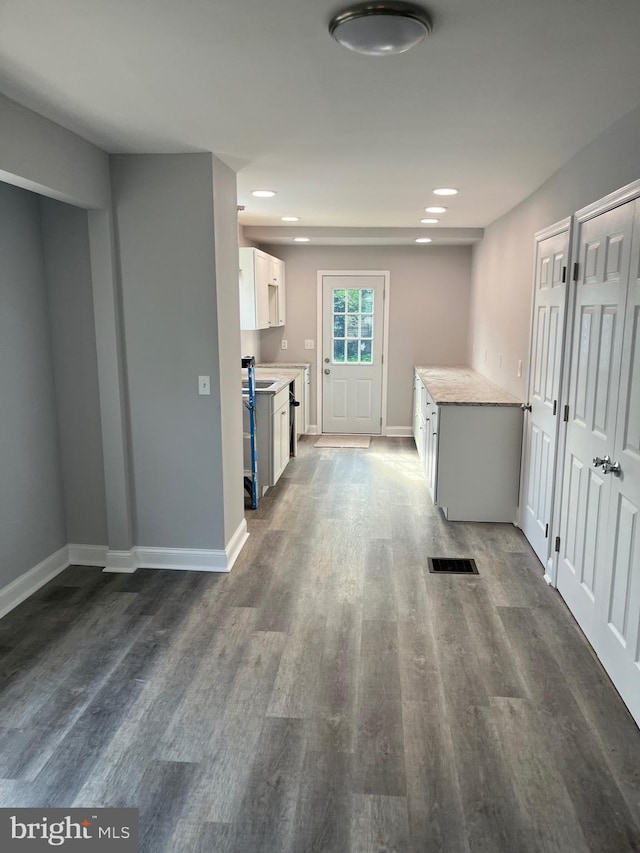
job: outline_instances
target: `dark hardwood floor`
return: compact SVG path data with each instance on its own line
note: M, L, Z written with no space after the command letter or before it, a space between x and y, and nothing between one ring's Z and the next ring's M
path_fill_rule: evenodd
M518 529L507 525L447 523L429 501L412 440L373 439L369 449L316 449L308 438L278 484L248 516L251 538L230 575L141 570L132 575L103 575L99 569L72 567L0 621L0 806L132 806L140 809L141 851L148 853L432 853L624 852L640 850L640 734L559 596L543 582L541 567ZM479 576L442 576L428 573L428 556L474 557Z

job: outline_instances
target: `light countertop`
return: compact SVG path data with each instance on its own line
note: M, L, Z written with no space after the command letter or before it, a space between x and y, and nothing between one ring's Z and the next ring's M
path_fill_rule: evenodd
M414 368L436 404L441 405L511 406L521 406L521 401L495 384L466 366L440 367L418 367Z
M266 389L256 388L256 394L275 394L287 386L298 377L298 371L293 369L278 369L262 368L256 367L256 380L271 380L274 384ZM242 380L246 380L248 376L246 369L242 371Z
M303 369L311 367L311 363L305 363L301 362L297 363L287 362L261 362L256 365L257 368L289 369Z

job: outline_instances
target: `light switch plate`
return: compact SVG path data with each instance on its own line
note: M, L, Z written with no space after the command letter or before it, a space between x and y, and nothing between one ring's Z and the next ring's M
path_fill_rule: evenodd
M288 346L288 342L286 339L282 339L281 342L281 349L283 350L287 350Z
M308 350L313 350L315 347L315 343L313 339L305 339L305 349Z
M211 394L210 385L210 376L198 376L198 391L199 395L203 395L207 396Z

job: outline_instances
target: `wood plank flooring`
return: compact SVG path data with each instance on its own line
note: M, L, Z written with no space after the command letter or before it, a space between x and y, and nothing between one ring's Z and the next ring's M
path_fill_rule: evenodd
M368 449L318 449L306 438L279 483L248 516L251 537L230 575L141 570L132 575L102 574L99 569L72 567L0 621L0 806L130 806L139 808L143 853L535 853L623 853L640 850L640 733L557 593L544 584L541 567L518 529L508 525L448 523L430 503L412 440L375 438ZM427 556L475 557L480 575L456 577L428 574Z

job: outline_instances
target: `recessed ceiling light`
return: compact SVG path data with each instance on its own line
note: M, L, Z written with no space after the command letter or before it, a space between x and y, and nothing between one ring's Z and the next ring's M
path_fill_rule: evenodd
M432 31L432 21L426 10L412 3L395 0L369 0L346 9L333 17L329 25L329 32L339 43L351 50L362 54L380 56L403 53L423 40Z
M262 198L270 198L276 195L275 191L262 189L252 190L251 194L255 197Z
M425 208L425 212L430 213L436 213L440 214L446 212L447 207L437 206L431 206Z
M448 187L441 188L437 188L433 190L433 193L439 196L453 196L457 194L458 190L454 188Z
M428 243L432 242L432 238L423 237L422 238L418 238L414 241L417 243Z
M286 222L295 222L299 221L299 217L295 216L283 216L282 218L281 216L281 221Z
M296 242L309 242L310 238L306 237L295 237L294 240Z
M423 224L435 224L439 222L439 220L435 218L422 218L424 219L420 219L420 223Z

